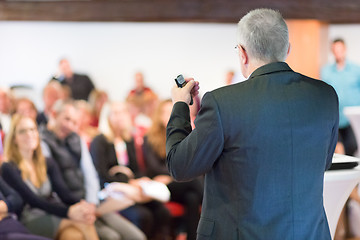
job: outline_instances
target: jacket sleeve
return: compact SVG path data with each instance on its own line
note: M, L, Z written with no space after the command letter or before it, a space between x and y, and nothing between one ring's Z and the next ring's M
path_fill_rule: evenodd
M185 181L193 179L210 171L216 161L222 152L224 144L224 138L220 112L217 104L211 93L206 93L203 98L200 111L195 121L195 128L192 132L189 113L189 108L187 104L183 102L179 102L174 104L171 116L167 128L166 133L167 137L166 141L167 163L170 174L176 180L181 181Z
M19 194L13 189L0 177L0 192L1 192L4 199L1 199L0 197L0 200L3 200L6 204L8 208L8 212L9 212L17 213L18 215L21 213L23 205L23 202Z
M114 176L110 175L109 170L112 166L116 165L112 163L116 161L116 156L114 156L110 151L109 153L108 143L104 136L103 135L99 135L91 142L90 149L90 153L94 163L96 169L99 175L103 182L128 182L128 177L124 174L119 173ZM103 187L105 186L100 186Z
M326 161L326 170L330 168L331 166L332 161L334 152L335 149L338 141L338 136L339 118L339 107L338 98L336 93L334 89L333 89L336 99L336 110L334 110L335 114L335 119L332 131L331 140L328 151L328 155Z
M57 164L53 159L49 158L47 158L47 172L53 189L64 203L70 205L74 204L82 200L76 197L75 197L67 186L62 176L59 168Z
M158 175L169 175L169 172L165 164L165 159L159 157L155 152L153 148L149 142L148 141L146 136L144 139L143 147L143 151L146 168L146 172L148 177L153 178L157 176Z
M6 162L2 164L1 171L3 177L6 182L21 195L22 199L32 207L41 209L48 213L53 214L60 217L65 218L67 217L68 207L62 204L52 203L36 195L26 184L22 179L20 170L17 167L10 163Z
M98 192L100 191L100 186L99 177L94 165L93 161L86 144L82 139L81 141L81 159L80 164L84 177L85 188L86 194L86 201L91 202L89 203L99 204Z

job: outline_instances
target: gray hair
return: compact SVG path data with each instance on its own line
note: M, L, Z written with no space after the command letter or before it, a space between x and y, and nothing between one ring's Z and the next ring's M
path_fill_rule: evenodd
M70 106L75 108L76 110L77 108L77 107L74 100L70 99L65 100L61 99L58 99L54 104L52 108L53 111L57 114L58 114L62 113L65 109L66 106Z
M247 54L257 60L265 62L270 62L285 61L287 55L289 44L289 38L288 29L284 19L279 12L271 9L254 9L247 14L238 22L238 42L247 52Z

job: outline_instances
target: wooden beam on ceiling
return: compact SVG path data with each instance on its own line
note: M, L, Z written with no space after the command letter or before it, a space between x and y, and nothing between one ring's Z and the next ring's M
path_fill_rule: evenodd
M238 22L240 18L250 10L255 8L266 7L277 9L288 19L314 19L331 23L360 23L360 5L357 0L330 1L326 0L274 0L270 1L264 0L254 0L250 1L240 0L136 0L79 0L75 1L53 0L9 0L5 1L0 1L0 20L48 21L125 21L148 22L215 22L234 23Z

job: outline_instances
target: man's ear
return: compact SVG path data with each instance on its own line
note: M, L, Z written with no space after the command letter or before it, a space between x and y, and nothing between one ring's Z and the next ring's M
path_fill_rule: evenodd
M248 55L245 49L240 45L239 46L239 50L240 60L244 65L248 64L249 60Z
M291 51L291 45L289 41L289 44L287 52L287 57L288 57Z
M56 110L55 112L52 108L50 111L50 117L54 119L58 116L57 115Z

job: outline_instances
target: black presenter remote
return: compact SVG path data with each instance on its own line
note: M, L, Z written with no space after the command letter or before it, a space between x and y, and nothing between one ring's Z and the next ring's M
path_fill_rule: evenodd
M187 83L184 78L182 74L181 74L177 76L175 80L176 83L179 88L183 88ZM191 95L191 98L190 105L194 104L193 103L193 99Z

